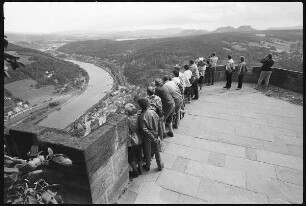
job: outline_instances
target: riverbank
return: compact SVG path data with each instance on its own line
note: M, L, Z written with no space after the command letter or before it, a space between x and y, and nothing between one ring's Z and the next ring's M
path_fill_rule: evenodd
M76 60L66 59L66 61L69 61L78 65L82 68L86 70L89 76L89 81L86 89L82 94L75 97L67 102L62 106L60 110L53 111L52 113L49 113L47 117L38 123L38 125L51 128L62 129L66 128L70 124L84 114L90 108L101 100L108 92L112 91L114 81L111 75L107 71L100 67L98 67L92 64L87 62L83 62Z

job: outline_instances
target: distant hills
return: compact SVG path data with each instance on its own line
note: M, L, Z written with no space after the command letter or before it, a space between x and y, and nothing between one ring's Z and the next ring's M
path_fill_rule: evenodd
M303 29L303 25L292 27L273 27L266 30L257 30L253 28L249 25L242 25L241 27L235 28L231 26L217 28L217 29L213 31L209 31L202 29L186 29L178 28L156 29L147 29L128 31L107 32L102 33L83 31L73 31L59 32L47 34L23 34L19 33L5 32L5 35L7 35L9 41L30 41L65 40L69 40L76 41L80 40L99 39L109 39L113 40L120 39L133 39L156 38L174 37L197 36L212 33L238 32L268 31L269 30L290 30Z
M216 33L231 32L244 32L253 31L257 30L248 25L243 25L245 26L241 26L236 29L233 27L229 26L225 27L221 27L212 32L212 33Z
M303 29L303 25L298 25L300 26L286 27L273 27L266 29L269 30L290 30Z

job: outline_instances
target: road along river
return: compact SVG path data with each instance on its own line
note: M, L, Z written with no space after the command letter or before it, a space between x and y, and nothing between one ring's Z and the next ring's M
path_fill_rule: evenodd
M101 68L89 63L82 62L73 60L65 60L76 64L87 71L89 78L88 86L84 92L78 96L74 97L64 104L62 106L60 110L56 110L48 115L47 117L38 123L38 125L52 128L63 129L74 121L87 111L91 107L97 103L111 90L113 83L113 79L110 74Z

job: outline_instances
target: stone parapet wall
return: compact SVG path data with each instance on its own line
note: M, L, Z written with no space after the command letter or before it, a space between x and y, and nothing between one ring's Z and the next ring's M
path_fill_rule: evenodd
M84 137L76 138L71 136L65 132L53 129L36 126L31 126L19 124L18 127L10 128L9 134L6 138L10 140L10 144L16 146L13 149L15 153L26 159L26 154L30 149L32 144L37 143L39 147L39 151L43 151L45 155L48 147L52 148L55 154L58 153L67 155L73 162L73 167L66 167L56 164L48 168L48 173L47 178L50 183L57 183L61 185L65 203L87 204L98 203L112 203L116 202L119 196L127 185L129 180L129 171L127 155L127 148L126 143L128 135L128 129L125 115L115 115L106 123L90 134Z
M273 70L272 74L270 78L270 84L286 89L296 92L303 93L303 74L304 73L295 71L277 68L273 68ZM257 66L253 66L244 76L244 82L253 83L257 83L261 71L261 67ZM226 81L225 72L225 65L218 65L216 69L215 76L215 81ZM232 76L232 80L237 83L238 77L237 72L234 72ZM206 82L207 80L207 74L206 76Z

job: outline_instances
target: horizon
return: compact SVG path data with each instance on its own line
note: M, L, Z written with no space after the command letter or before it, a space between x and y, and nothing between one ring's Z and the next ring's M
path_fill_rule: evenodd
M46 34L72 32L93 33L110 33L126 31L166 29L176 28L215 31L217 28L230 26L236 28L240 26L248 25L257 30L264 30L274 27L293 27L303 25L303 4L300 2L4 2L4 31L10 33L37 34ZM217 16L213 15L218 12Z
M80 30L65 30L56 32L44 33L23 32L7 31L4 32L6 33L14 34L33 35L44 35L57 34L70 33L77 34L78 32L81 33L85 33L90 32L93 34L112 34L118 32L132 32L146 30L162 30L173 29L192 30L206 30L204 29L196 29L190 28L186 29L177 27L170 27L168 28L153 29L149 29L143 28L144 29L126 30L115 31L103 32L99 32ZM236 27L235 27L229 25L223 27L232 27L236 29L242 26L251 26L251 28L252 28L259 31L264 31L269 29L273 27L271 27L266 29L257 29L253 27L250 25L243 25ZM304 25L297 25L295 26L289 26L287 27L299 27ZM216 30L209 31L211 30L207 30L205 31L212 32ZM288 26L282 26L285 28L286 27ZM220 28L222 27L219 27L216 29ZM278 28L280 27L276 27L274 28Z

